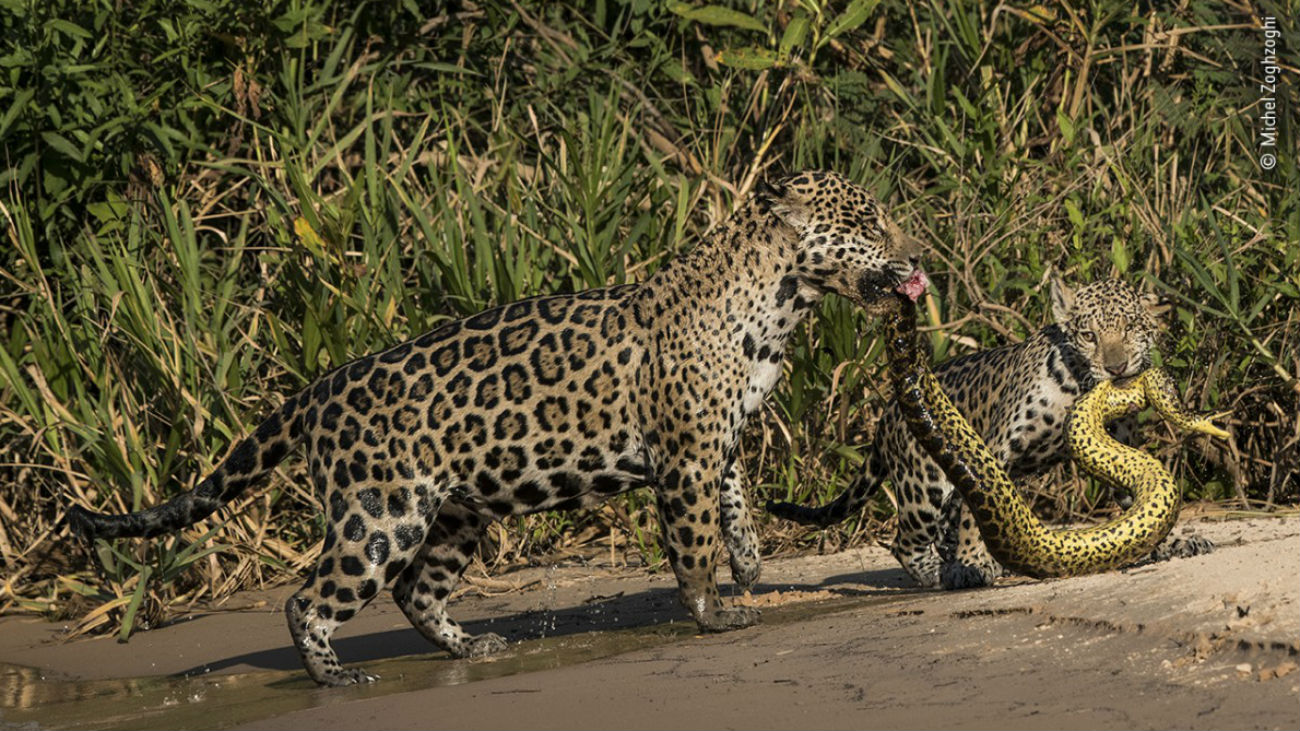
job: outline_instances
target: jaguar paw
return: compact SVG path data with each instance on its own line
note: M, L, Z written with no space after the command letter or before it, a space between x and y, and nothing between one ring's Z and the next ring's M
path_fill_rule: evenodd
M507 641L502 637L494 633L486 633L476 636L468 642L465 657L472 658L483 658L504 651L507 647Z
M1211 553L1215 548L1213 542L1197 533L1180 537L1166 537L1152 552L1148 558L1152 561L1165 561L1174 558L1182 558Z
M322 685L330 687L342 687L373 683L379 681L379 676L357 668L352 669L340 669L327 675L318 682Z
M948 562L942 569L940 583L943 589L950 590L985 587L991 585L1000 573L991 567L970 565L958 562Z
M761 613L759 609L752 607L729 607L715 610L699 619L698 624L703 632L725 632L754 625L760 621Z

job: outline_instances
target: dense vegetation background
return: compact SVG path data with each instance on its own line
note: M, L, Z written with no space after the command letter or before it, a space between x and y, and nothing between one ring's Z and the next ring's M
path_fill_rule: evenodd
M734 1L722 6L630 0L426 3L230 0L0 0L0 576L0 611L35 610L84 617L80 630L137 624L171 603L224 597L240 588L292 579L314 560L323 531L301 464L288 459L270 484L178 538L102 547L92 560L56 525L71 502L114 512L154 504L191 487L276 404L330 367L497 302L642 278L708 233L763 176L812 166L840 170L876 190L908 231L931 245L929 325L938 358L1020 338L1047 321L1045 278L1053 270L1077 284L1117 274L1167 296L1173 305L1163 356L1193 406L1232 410L1233 443L1180 445L1163 425L1146 431L1190 497L1261 510L1296 501L1300 442L1300 219L1295 2L1078 3ZM755 505L770 497L822 501L851 480L886 393L877 340L861 315L832 298L795 340L785 380L744 442ZM596 543L621 558L658 562L646 495L633 495L591 513L534 516L494 531L482 557L490 565ZM762 521L766 547L861 540L893 514L886 494L863 519L820 534ZM1260 168L1266 16L1278 29L1277 168ZM1097 490L1067 473L1036 487L1040 509L1059 518L1111 509Z

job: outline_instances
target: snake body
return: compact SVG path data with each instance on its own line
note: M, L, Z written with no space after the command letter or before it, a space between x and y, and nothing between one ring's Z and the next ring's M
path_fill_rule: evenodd
M1161 369L1150 369L1126 383L1103 382L1075 403L1067 429L1072 451L1085 469L1099 478L1133 491L1134 504L1123 516L1097 526L1080 529L1047 529L1031 510L1008 475L942 389L917 343L915 303L899 296L897 312L884 318L891 329L887 337L891 373L897 398L914 438L933 458L968 504L991 555L1009 569L1038 578L1076 575L1108 570L1133 562L1150 552L1170 531L1178 515L1181 495L1172 477L1159 461L1145 452L1120 444L1105 431L1106 422L1151 405L1166 420L1183 430L1224 437L1228 434L1210 422L1211 418L1185 412L1178 401L1171 378Z

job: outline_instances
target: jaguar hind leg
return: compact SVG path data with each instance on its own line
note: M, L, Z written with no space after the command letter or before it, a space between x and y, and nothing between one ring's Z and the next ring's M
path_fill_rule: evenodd
M311 678L320 684L334 687L378 681L378 676L356 668L343 668L331 643L332 635L342 623L336 616L350 610L336 610L333 604L321 598L318 593L312 591L313 584L310 579L308 584L291 598L286 608L289 627L295 645Z
M362 486L345 497L341 490L334 490L329 497L330 520L320 560L308 581L289 601L286 611L290 631L308 674L320 685L341 686L375 681L378 677L359 669L344 669L330 641L337 628L350 619L402 573L424 543L429 521L441 500L424 487Z
M448 502L441 509L428 536L417 557L403 573L394 588L393 595L399 607L410 622L427 640L455 657L481 657L504 650L508 643L500 636L491 632L475 636L465 631L447 612L446 607L449 597L478 548L480 540L491 519L456 502Z

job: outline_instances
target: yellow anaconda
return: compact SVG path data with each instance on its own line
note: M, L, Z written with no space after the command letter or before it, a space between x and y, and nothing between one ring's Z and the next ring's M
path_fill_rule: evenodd
M1029 508L1012 481L941 388L916 342L914 303L899 296L897 313L884 315L892 330L886 337L896 396L915 439L934 459L970 507L990 554L1013 571L1039 578L1082 574L1113 569L1141 558L1167 535L1177 518L1181 493L1167 471L1153 456L1115 441L1104 429L1106 422L1150 405L1180 429L1223 437L1228 434L1211 423L1210 418L1188 414L1182 409L1167 373L1153 368L1123 385L1105 381L1076 402L1067 431L1075 457L1095 476L1133 491L1134 504L1124 515L1105 524L1082 529L1047 529Z

